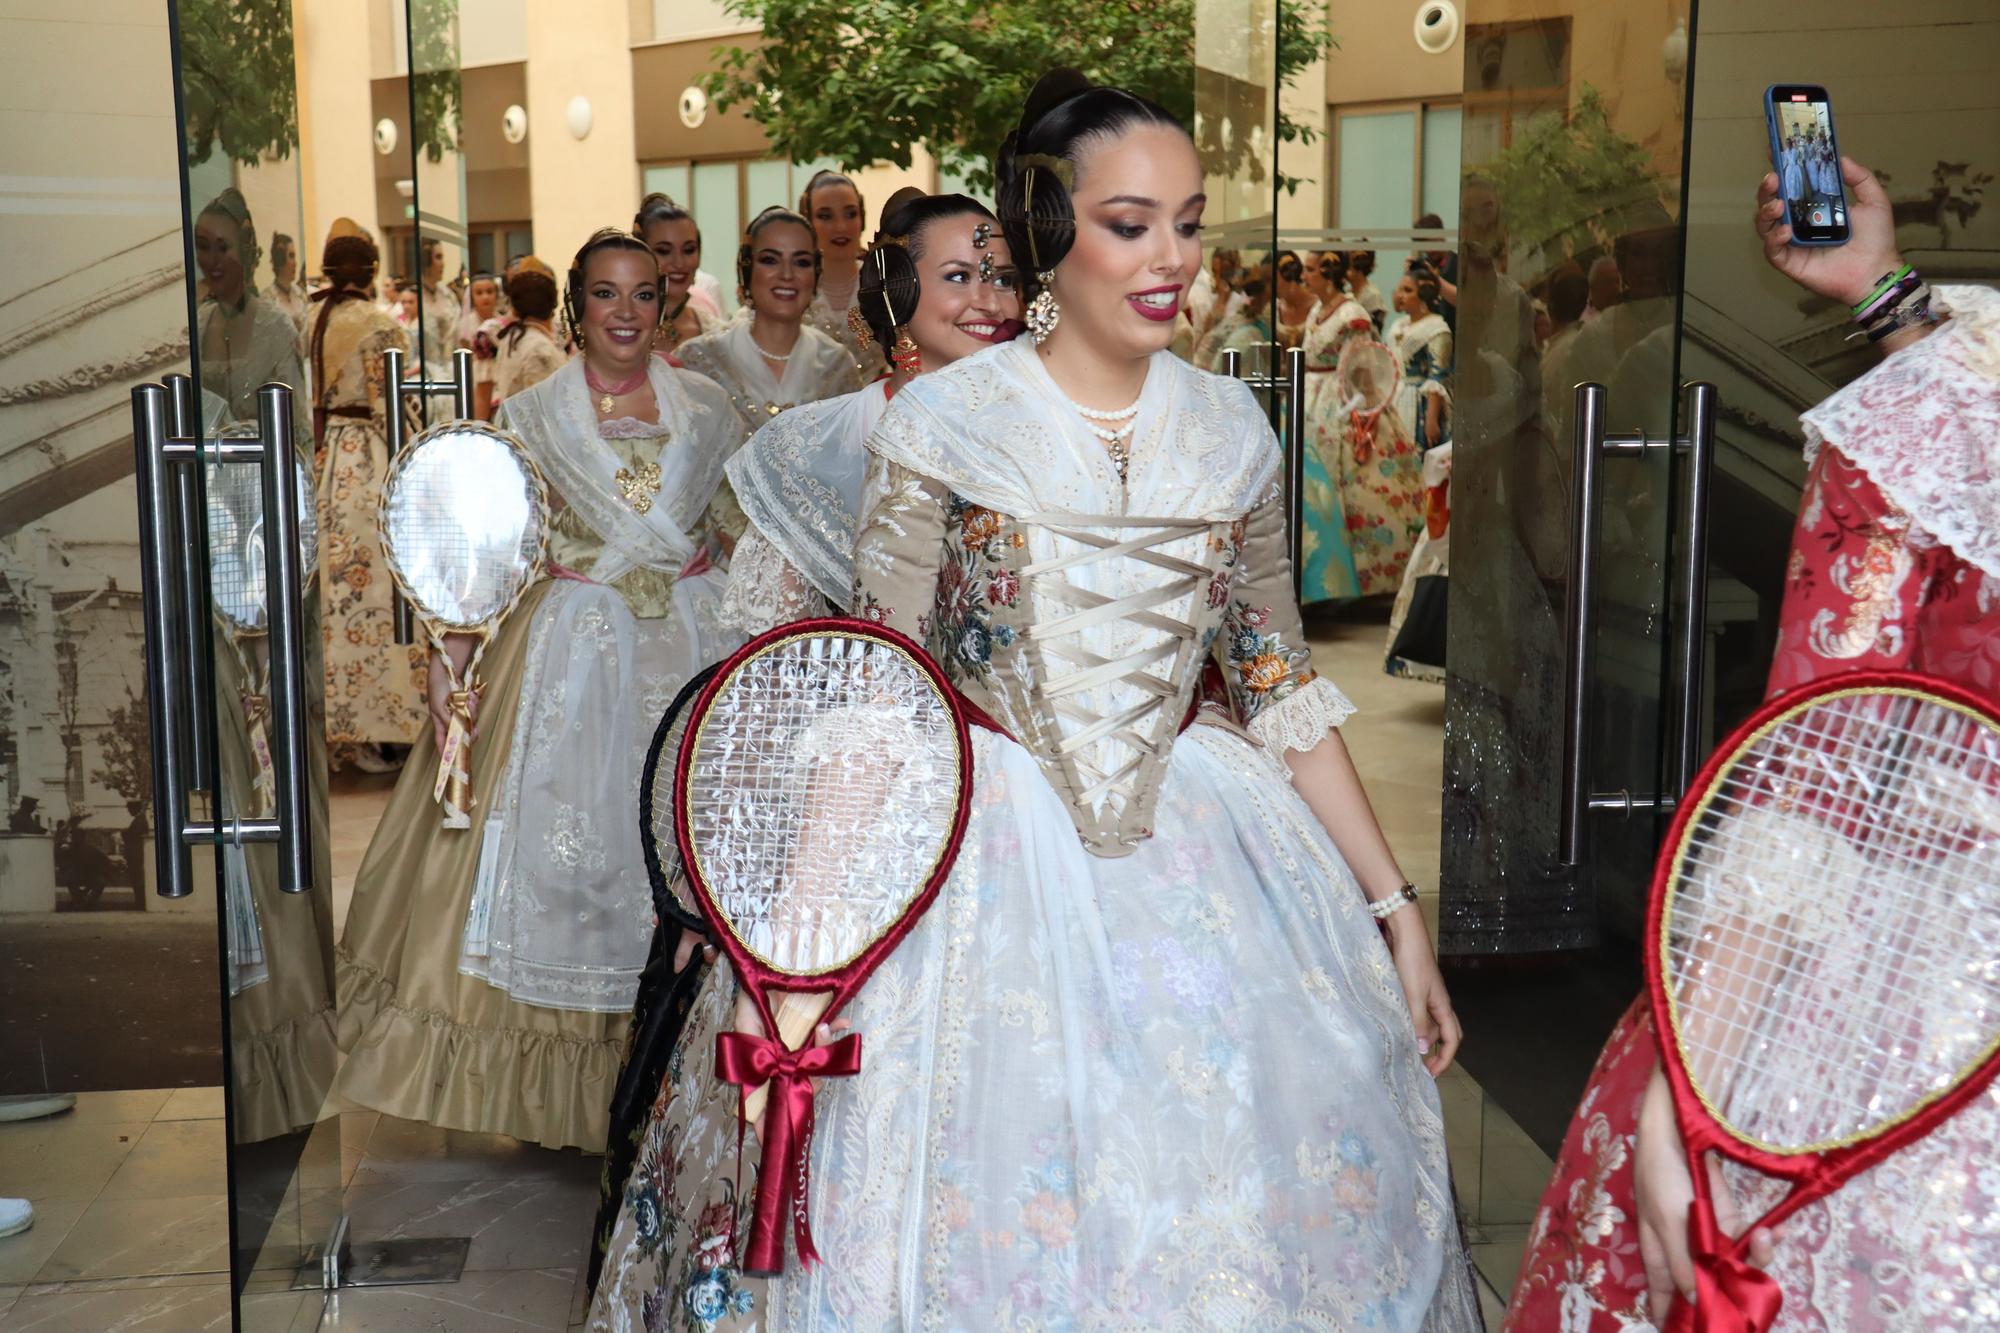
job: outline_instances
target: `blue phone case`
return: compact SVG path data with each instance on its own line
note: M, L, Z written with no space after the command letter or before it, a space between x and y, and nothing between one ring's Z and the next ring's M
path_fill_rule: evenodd
M1780 87L1799 88L1820 86L1793 82L1769 84L1763 96L1766 115L1770 158L1773 170L1783 173L1779 163L1780 146L1774 94ZM1844 245L1849 237L1832 237L1821 239L1808 239L1800 237L1795 220L1791 216L1789 200L1783 200L1781 190L1781 200L1785 207L1785 222L1793 228L1792 246L1823 247ZM1829 94L1826 104L1827 131L1838 162L1840 153ZM1841 193L1845 196L1845 184L1843 180ZM1847 210L1851 215L1851 200ZM1851 221L1848 232L1851 237Z

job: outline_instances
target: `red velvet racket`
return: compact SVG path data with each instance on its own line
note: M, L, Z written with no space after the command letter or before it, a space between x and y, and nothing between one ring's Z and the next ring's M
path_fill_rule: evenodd
M717 1075L741 1088L743 1120L755 1119L758 1090L770 1088L752 1232L743 1250L745 1272L771 1276L783 1271L787 1217L801 1262L817 1262L808 1224L808 1166L813 1117L812 1079L853 1075L860 1069L861 1037L853 1033L821 1047L809 1044L815 1025L836 1015L927 910L952 866L967 819L970 764L967 724L960 698L923 650L899 633L857 619L827 618L797 622L760 635L726 661L694 703L677 756L673 785L676 833L693 898L762 1019L767 1037L731 1032L717 1037Z
M1945 1122L1978 1095L2000 1070L2000 723L1990 703L1944 682L1899 672L1843 675L1775 699L1741 727L1712 756L1680 807L1657 867L1650 907L1646 963L1650 1002L1695 1189L1688 1227L1699 1287L1694 1305L1678 1300L1666 1326L1671 1333L1769 1330L1784 1300L1776 1280L1746 1262L1747 1235L1732 1240L1717 1226L1704 1154L1712 1151L1792 1184L1789 1192L1754 1224L1772 1227Z

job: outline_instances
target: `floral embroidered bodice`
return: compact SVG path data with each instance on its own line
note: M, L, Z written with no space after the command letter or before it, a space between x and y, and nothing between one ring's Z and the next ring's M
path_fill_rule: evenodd
M1309 748L1352 709L1312 668L1290 584L1282 504L1276 499L1276 442L1248 390L1162 354L1155 359L1141 408L1128 489L1094 439L1053 391L1031 350L1002 347L916 381L893 401L874 437L855 555L857 613L923 641L959 688L1033 754L1068 806L1084 844L1099 855L1124 855L1153 834L1152 814L1177 735L1210 654L1220 659L1236 716L1274 748Z

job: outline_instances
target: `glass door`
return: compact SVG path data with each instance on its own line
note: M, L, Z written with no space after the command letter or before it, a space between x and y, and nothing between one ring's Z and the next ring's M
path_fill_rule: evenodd
M1439 940L1468 1029L1464 1065L1544 1153L1554 1153L1602 1040L1641 986L1637 940L1656 841L1672 806L1684 751L1700 745L1699 668L1701 580L1688 600L1690 545L1700 546L1703 418L1690 418L1679 352L1688 135L1690 0L1621 0L1526 20L1504 0L1469 0L1464 6L1464 82L1456 302L1455 449L1451 478L1452 553ZM1485 1221L1530 1221L1540 1180L1517 1182L1516 1217L1484 1209Z

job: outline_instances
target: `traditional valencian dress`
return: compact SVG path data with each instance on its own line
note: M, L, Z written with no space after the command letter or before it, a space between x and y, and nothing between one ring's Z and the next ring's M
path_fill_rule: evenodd
M884 378L854 393L789 410L758 431L727 465L728 479L749 524L735 551L722 611L732 625L749 634L807 616L846 612L853 590L852 556L867 461L866 443L888 406L888 380Z
M937 900L846 1012L867 1043L863 1071L822 1085L810 1151L811 1227L823 1264L766 1282L742 1275L731 1238L748 1227L753 1150L737 1193L737 1091L714 1076L715 1035L731 1023L732 982L719 968L698 997L629 1181L588 1326L592 1329L1079 1328L1475 1329L1478 1318L1455 1230L1436 1090L1422 1066L1391 958L1338 851L1287 779L1283 750L1314 746L1352 710L1311 668L1289 584L1275 438L1248 390L1157 353L1140 404L1129 487L1028 346L1015 342L918 378L896 395L874 435L854 571L860 613L924 640L958 686L1019 741L981 730L974 736L972 811L961 853ZM1221 657L1250 730L1204 722L1176 732L1210 652Z
M781 377L774 377L751 337L749 316L743 316L718 331L682 342L676 355L685 367L711 378L725 390L740 420L742 441L784 410L858 390L866 380L853 355L841 344L808 324L802 327Z
M1953 316L1926 339L1895 354L1803 415L1810 469L1794 534L1769 689L1771 697L1847 671L1906 670L1935 674L2000 706L2000 295L1977 287L1941 287L1933 301ZM2000 1100L1990 1090L1938 1129L1789 1220L1779 1231L1772 1272L1785 1296L1774 1332L1984 1330L2000 1326L2000 1170L1993 1162L2000 1131ZM1614 1028L1579 1104L1530 1233L1506 1326L1518 1333L1605 1333L1646 1328L1646 1274L1639 1254L1633 1174L1639 1108L1659 1051L1643 995ZM1786 1191L1733 1163L1725 1168L1746 1218L1758 1216Z
M551 572L506 620L485 658L471 773L478 806L474 831L444 831L431 793L437 758L430 727L425 728L360 869L339 957L344 1096L386 1113L450 1128L497 1132L555 1147L602 1149L630 1011L653 932L650 890L639 845L633 795L652 726L687 678L740 643L716 618L722 580L715 512L724 462L736 444L736 414L712 381L650 360L659 422L598 421L580 358L505 405L500 424L518 434L552 489Z
M1408 430L1420 459L1420 480L1423 489L1422 526L1409 555L1391 612L1385 668L1389 674L1441 683L1447 678L1443 661L1419 661L1393 652L1423 579L1449 574L1449 479L1451 460L1451 397L1448 384L1453 354L1452 334L1442 315L1428 313L1403 325L1392 342L1401 370L1396 398L1395 415ZM1432 400L1441 403L1442 428L1432 440L1427 411Z
M817 290L807 310L804 322L841 345L851 358L858 381L864 382L878 372L882 359L879 351L865 344L850 317L854 301L858 299L858 287L846 305L835 310L823 289Z
M408 744L429 727L425 696L425 647L395 642L392 580L382 556L376 509L387 470L387 411L400 408L393 394L385 392L383 355L388 349L410 351L405 331L368 299L345 299L312 313L311 355L315 404L323 423L318 459L325 692L328 746L336 753L366 744Z
M1309 373L1307 407L1309 448L1304 459L1306 528L1302 544L1307 577L1301 599L1305 602L1397 593L1410 554L1423 527L1421 453L1410 437L1408 421L1395 409L1360 418L1344 405L1337 372L1341 354L1355 341L1374 341L1377 334L1368 312L1351 297L1343 296L1331 316L1310 322L1305 343ZM1351 571L1355 592L1339 591Z

